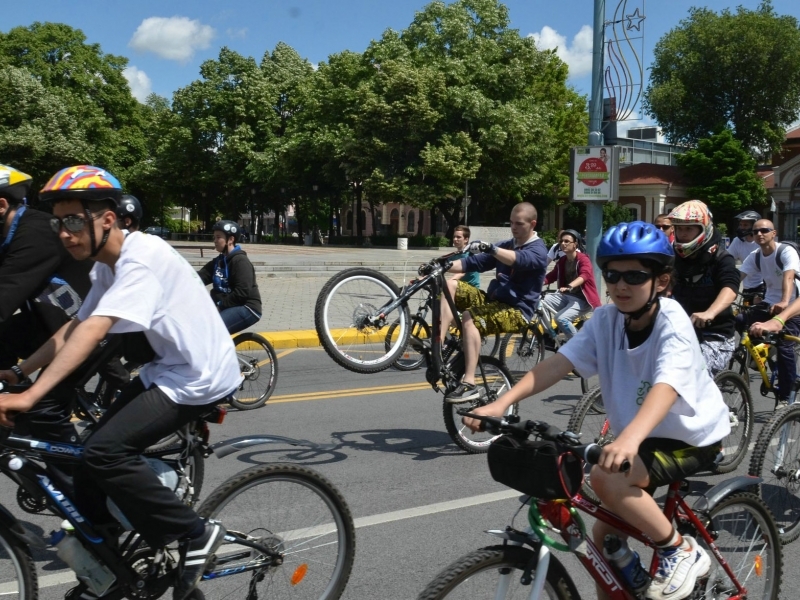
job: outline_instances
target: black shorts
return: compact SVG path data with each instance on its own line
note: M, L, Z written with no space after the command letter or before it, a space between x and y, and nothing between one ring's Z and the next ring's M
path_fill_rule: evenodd
M679 481L700 471L712 467L722 448L721 442L702 447L696 447L675 439L661 438L648 438L640 445L638 454L644 463L650 478L650 484L646 490L651 493L658 487L670 484L675 481Z

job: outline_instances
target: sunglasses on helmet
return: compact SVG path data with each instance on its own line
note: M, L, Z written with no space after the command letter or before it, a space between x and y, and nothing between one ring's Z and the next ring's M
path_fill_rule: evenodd
M51 217L50 222L51 228L56 234L60 233L62 227L68 232L73 234L78 233L83 230L87 221L86 217L79 215L68 215L62 218L56 217ZM93 220L99 217L94 217Z
M627 285L640 285L653 278L653 273L637 270L622 271L612 270L604 270L602 274L605 281L610 284L617 284L622 279Z

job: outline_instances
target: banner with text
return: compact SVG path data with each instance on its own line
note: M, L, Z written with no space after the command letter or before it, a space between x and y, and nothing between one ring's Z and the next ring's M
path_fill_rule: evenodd
M618 199L619 159L619 146L586 146L571 148L570 159L570 200L575 201L609 201Z

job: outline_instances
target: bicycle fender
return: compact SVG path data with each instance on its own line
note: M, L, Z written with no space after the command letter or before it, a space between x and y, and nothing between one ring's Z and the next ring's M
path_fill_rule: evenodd
M693 509L697 512L707 511L710 510L725 497L736 491L745 490L761 483L762 478L748 475L744 476L737 476L719 483L707 491L694 502Z
M0 523L6 527L25 544L38 550L42 550L47 548L47 544L38 536L26 529L20 521L15 517L2 505L0 505Z
M282 436L262 435L245 436L222 441L213 444L208 447L210 451L217 455L220 458L233 454L247 448L260 445L271 444L285 444L304 447L320 451L330 451L337 447L337 444L319 444L306 440L299 440Z
M518 531L500 530L485 530L485 533L498 537L509 542L514 545L526 545L533 546L533 541L530 536Z

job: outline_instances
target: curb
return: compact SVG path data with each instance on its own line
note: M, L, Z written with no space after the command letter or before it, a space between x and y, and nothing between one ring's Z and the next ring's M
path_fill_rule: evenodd
M316 330L295 330L293 331L267 332L259 332L259 334L267 339L276 350L281 349L306 348L317 347L321 346ZM338 331L337 339L339 343L346 344L355 344L382 343L385 339L386 335L385 331L378 332L367 335L360 334L354 331L347 332L347 330L333 330L334 334Z

